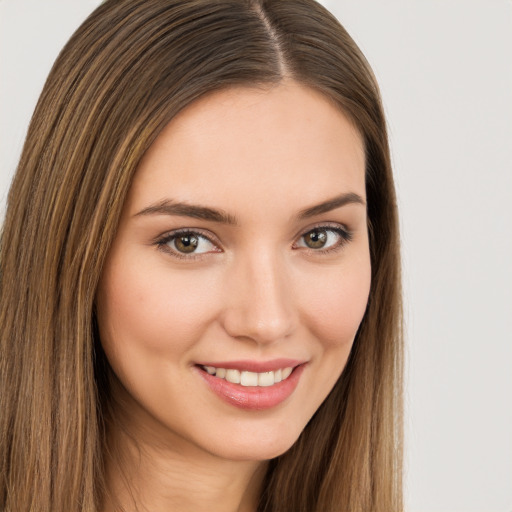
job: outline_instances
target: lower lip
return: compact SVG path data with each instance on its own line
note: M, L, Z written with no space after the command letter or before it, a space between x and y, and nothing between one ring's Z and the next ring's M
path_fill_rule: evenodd
M275 407L285 401L293 392L297 386L305 365L300 365L296 367L288 378L281 382L268 387L250 386L246 387L239 384L235 384L209 374L201 369L197 368L197 370L213 392L226 402L238 408L249 410L263 410Z

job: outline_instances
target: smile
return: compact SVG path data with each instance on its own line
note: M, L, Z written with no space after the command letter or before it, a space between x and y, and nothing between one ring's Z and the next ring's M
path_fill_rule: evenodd
M235 361L216 362L216 366L205 361L195 365L195 369L211 391L225 402L238 408L249 410L263 410L275 407L286 401L295 392L307 363L303 361L288 359L280 359L269 362Z
M281 368L274 371L269 371L260 373L248 371L241 371L237 369L216 368L212 366L202 366L201 368L209 374L218 378L234 384L239 384L246 387L269 387L286 380L291 374L294 368L290 367Z

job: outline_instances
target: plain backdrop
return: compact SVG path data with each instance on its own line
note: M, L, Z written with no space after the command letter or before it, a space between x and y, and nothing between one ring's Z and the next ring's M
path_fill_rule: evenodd
M380 83L388 119L402 225L408 363L406 431L407 464L406 479L407 510L413 512L512 512L512 29L512 1L505 0L324 0L364 51ZM31 113L53 60L73 31L100 1L94 0L0 0L0 220L4 214L7 190L15 168Z

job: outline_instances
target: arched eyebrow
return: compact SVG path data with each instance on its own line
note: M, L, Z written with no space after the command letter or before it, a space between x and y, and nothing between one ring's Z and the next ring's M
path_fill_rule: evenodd
M183 216L224 224L233 225L239 224L236 217L220 209L169 200L165 200L145 208L133 216L158 215ZM302 210L298 213L297 218L302 220L331 211L349 204L360 204L365 206L366 204L363 198L357 194L353 193L345 193L323 202L319 204Z
M182 216L211 221L224 224L237 225L237 221L235 217L222 210L203 206L179 202L175 202L171 200L165 200L150 206L138 212L135 216L150 215L161 215Z
M345 193L314 206L301 210L298 215L298 219L301 220L332 211L333 210L349 204L358 204L366 206L365 200L359 195L355 193Z

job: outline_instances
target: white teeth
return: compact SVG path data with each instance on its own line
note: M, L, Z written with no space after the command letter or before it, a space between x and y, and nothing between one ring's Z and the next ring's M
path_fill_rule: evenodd
M225 378L226 376L227 370L223 368L218 368L216 371L216 376L220 378Z
M282 380L284 380L288 378L292 372L293 368L291 367L287 367L282 370Z
M249 386L253 387L257 386L262 387L268 387L285 380L291 375L293 368L289 367L272 371L259 373L247 371L241 371L234 369L217 368L210 366L203 366L203 369L209 374L235 384L240 384L245 387Z
M241 375L240 376L240 371L235 369L228 369L226 372L225 380L232 383L239 384Z
M266 387L274 385L275 381L274 371L269 371L271 372L267 372L258 374L258 385L262 387Z
M242 386L257 386L258 384L258 374L253 372L246 371L242 371L241 373L241 377L240 382Z

